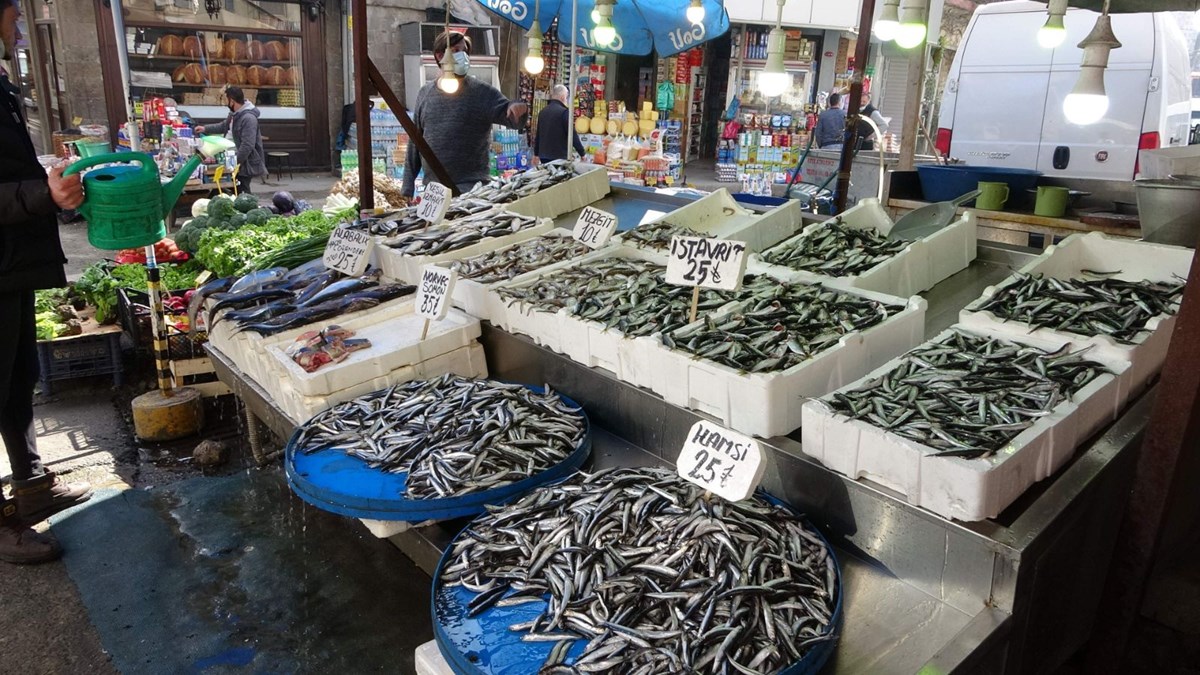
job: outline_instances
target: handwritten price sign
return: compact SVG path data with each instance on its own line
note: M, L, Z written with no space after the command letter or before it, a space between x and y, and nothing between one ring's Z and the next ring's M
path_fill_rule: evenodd
M352 229L344 223L332 232L324 253L323 260L326 267L350 276L361 276L368 266L370 254L374 244L374 240L366 231L359 229Z
M683 478L730 501L739 501L750 496L761 481L765 468L760 444L754 439L728 430L706 421L696 422L689 432L688 438L677 460L677 473Z
M666 279L669 284L733 291L740 289L746 266L746 246L744 242L710 238L675 236L671 240Z
M574 239L581 242L593 249L604 247L618 226L618 218L613 214L588 206L581 213L576 223L573 233Z
M417 292L416 303L416 313L429 320L438 321L445 317L449 308L449 302L457 277L457 272L435 265L428 265L423 268Z
M436 182L430 182L425 187L417 208L417 216L432 226L439 224L444 218L451 201L452 195L450 189Z

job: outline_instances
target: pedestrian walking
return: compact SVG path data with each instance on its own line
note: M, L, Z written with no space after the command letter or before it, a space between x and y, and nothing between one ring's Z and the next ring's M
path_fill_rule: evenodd
M535 158L542 163L567 158L567 138L571 124L571 118L568 103L569 92L566 86L557 83L551 89L549 102L538 116L533 152ZM577 133L573 138L573 147L581 157L586 153Z
M201 134L223 135L232 131L232 139L236 146L237 161L240 166L237 180L239 193L251 193L251 185L253 178L267 175L265 160L265 153L259 128L260 111L251 102L247 101L240 87L230 86L225 91L230 114L224 122L217 124L197 127L196 131Z

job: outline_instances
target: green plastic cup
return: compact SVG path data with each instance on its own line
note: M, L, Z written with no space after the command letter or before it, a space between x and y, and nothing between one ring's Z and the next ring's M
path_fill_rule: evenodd
M1009 187L1006 183L1000 182L978 182L977 188L981 193L976 199L975 204L976 208L984 210L1002 210L1009 196Z
M1038 216L1057 218L1065 215L1069 199L1069 189L1065 187L1045 186L1038 186L1034 213Z

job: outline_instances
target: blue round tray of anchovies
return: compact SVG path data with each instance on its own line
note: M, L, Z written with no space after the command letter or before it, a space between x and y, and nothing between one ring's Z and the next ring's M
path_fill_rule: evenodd
M531 621L545 610L547 604L529 603L506 607L492 607L472 617L468 617L468 604L477 595L460 586L446 587L441 584L442 572L461 532L446 548L434 574L431 607L436 642L443 657L456 675L537 675L556 643L551 642L522 642L521 633L509 630L509 625ZM805 523L823 542L834 560L836 575L836 601L833 614L826 634L833 633L832 638L815 644L801 660L780 671L775 675L817 675L834 652L840 631L843 612L842 572L834 550L819 530L801 515ZM582 654L588 641L582 638L574 643L562 664L570 667ZM800 515L792 506L760 489L757 495L774 504ZM464 532L472 526L469 522L464 528Z
M375 520L421 522L431 520L446 520L477 515L484 512L486 506L505 504L518 498L531 490L563 480L582 466L589 456L592 445L592 430L586 413L578 403L559 393L566 406L580 410L584 417L584 437L574 451L558 464L542 472L508 485L456 497L439 499L409 499L404 497L408 472L392 473L369 466L364 460L349 455L334 446L307 454L296 447L301 428L294 432L285 449L285 471L289 486L303 500L321 509L349 517ZM537 393L544 393L544 386L523 385Z

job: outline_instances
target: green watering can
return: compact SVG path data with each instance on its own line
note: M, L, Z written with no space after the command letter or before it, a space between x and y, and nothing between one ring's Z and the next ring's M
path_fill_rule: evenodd
M83 178L85 198L79 209L88 222L88 240L94 247L104 250L116 250L149 246L163 239L166 234L165 218L175 206L188 179L201 161L201 156L193 156L170 182L162 183L154 160L149 154L122 152L101 155L80 160L67 168L62 175L69 176L102 164L115 164L88 172Z

